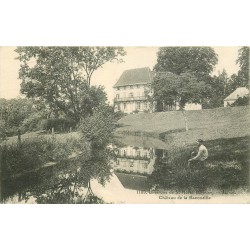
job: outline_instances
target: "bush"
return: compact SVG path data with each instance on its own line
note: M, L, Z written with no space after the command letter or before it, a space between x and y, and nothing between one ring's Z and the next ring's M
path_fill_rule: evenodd
M10 143L6 142L0 146L0 165L2 169L2 173L4 177L9 177L14 174L17 174L36 169L40 168L43 165L48 162L55 162L59 163L66 162L73 153L76 154L82 152L84 152L85 157L89 155L88 150L86 143L81 142L72 137L73 138L68 138L63 141L56 140L56 137L52 136L48 138L41 136L33 138L29 138L22 140L21 144L15 143Z
M121 119L122 118L127 115L127 114L121 111L118 111L114 113L115 120L117 121Z
M9 127L6 129L6 133L7 137L17 136L16 135L18 134L18 130L19 128L15 126L11 127Z
M67 132L71 129L69 128L75 128L76 124L76 122L70 119L64 118L51 118L49 119L44 121L44 120L42 121L44 128L42 129L48 130L52 130L53 127L56 130L54 131Z
M2 173L4 177L8 177L15 174L40 167L46 160L46 151L47 143L45 139L39 138L32 138L34 139L24 140L20 145L17 143L11 143L13 144L7 143L3 144L0 148L1 154L0 164L2 167Z
M38 125L41 120L42 120L42 116L41 113L36 113L32 114L22 122L21 129L21 131L22 133L35 131L39 130L39 126Z
M243 97L239 97L234 103L230 105L231 107L240 106L246 106L250 104L250 96L245 96Z
M2 120L0 120L0 142L4 140L5 140L6 136L7 136L6 133L6 129L5 122Z
M114 112L112 108L108 106L101 106L94 111L93 115L86 118L82 121L79 127L79 129L82 133L83 137L83 139L89 142L95 147L105 147L111 140L113 130L114 132L115 126L115 117Z

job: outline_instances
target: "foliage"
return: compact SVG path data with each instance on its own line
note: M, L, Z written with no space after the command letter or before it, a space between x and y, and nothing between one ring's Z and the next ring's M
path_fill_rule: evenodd
M23 133L27 132L36 131L41 129L39 125L39 124L44 118L42 113L41 112L37 112L32 114L23 121L20 128L22 132Z
M208 75L212 72L214 67L218 61L217 55L214 50L210 47L161 47L158 52L157 57L157 63L153 69L157 72L170 72L178 75L189 72L193 74L200 80L204 80L204 77Z
M21 92L28 97L38 99L42 102L49 104L51 110L56 111L60 110L64 112L67 117L78 122L80 118L92 113L94 108L106 101L106 95L101 87L96 87L90 86L91 78L94 72L101 67L107 62L111 62L119 59L119 57L125 55L123 48L117 47L19 47L15 50L19 55L20 64L19 77L22 81L21 86Z
M249 96L239 97L233 104L229 105L232 107L239 106L246 106L250 104L250 96L248 95Z
M238 56L237 63L238 65L239 63L240 69L238 73L238 76L241 82L241 85L239 86L248 86L249 84L249 59L250 51L249 47L241 47L238 52Z
M203 100L202 105L203 109L210 108L214 108L223 107L223 102L224 98L228 95L228 89L227 89L230 79L227 74L227 73L224 68L223 70L218 76L214 75L213 77L208 77L207 80L208 86L210 86L211 93L209 97L207 98L203 98Z
M0 120L0 142L6 138L6 126L4 121L2 120Z
M248 87L249 89L249 53L250 55L249 47L241 47L238 52L238 57L236 62L240 67L240 68L237 74L233 74L230 78L230 79L226 88L226 96L233 92L233 91L239 87Z
M198 81L196 77L189 73L185 73L178 75L171 73L156 73L153 83L152 88L153 86L154 98L156 102L162 102L167 105L175 105L175 104L179 105L180 109L184 110L186 103L190 102L197 103L201 103L201 99L209 95L210 89L204 82Z
M121 111L116 111L114 114L115 120L117 121L126 116L128 114Z
M208 147L209 156L206 162L203 166L197 162L193 162L188 168L187 161L190 157L192 149L186 148L181 148L171 151L165 159L158 157L156 160L154 167L154 171L149 178L152 186L156 186L159 188L166 188L174 192L195 193L201 193L211 190L223 192L232 192L239 188L247 189L249 180L249 161L250 161L248 149L249 143L249 137L245 137L241 138L237 138L221 139L205 142L207 149Z
M110 142L112 135L113 130L114 132L115 126L115 115L112 107L108 106L98 106L100 107L96 108L92 116L90 116L81 121L79 128L82 134L84 140L90 142L94 149L96 147L98 148L106 146Z
M38 127L39 129L48 131L52 131L52 128L54 128L54 131L57 132L69 132L71 127L71 129L73 129L77 126L76 125L75 121L65 118L50 118L48 119L44 119L39 122Z
M37 168L45 162L46 158L46 148L47 144L45 139L39 138L34 138L31 140L24 140L21 145L17 143L5 143L0 146L1 154L1 161L2 173L5 178L11 175L24 172L31 169Z
M24 120L25 119L31 114L35 112L35 108L33 107L33 103L31 100L24 98L25 99L19 98L15 98L17 99L12 99L8 100L4 99L0 99L0 111L1 119L5 121L6 126L11 127L19 127Z
M1 162L2 170L5 176L10 176L13 174L21 173L27 171L37 169L46 163L50 161L57 162L62 162L67 160L72 154L76 154L83 151L85 156L89 155L90 150L87 144L81 141L81 142L72 137L67 138L62 141L57 140L55 136L46 137L42 136L38 136L36 137L29 138L21 140L21 144L14 142L10 143L8 142L1 144Z

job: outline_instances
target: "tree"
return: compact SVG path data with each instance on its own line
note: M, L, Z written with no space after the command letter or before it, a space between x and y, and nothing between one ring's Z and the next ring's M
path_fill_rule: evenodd
M157 72L171 72L175 74L179 75L183 73L189 72L193 74L200 80L204 80L204 77L210 74L213 70L218 61L217 55L212 47L161 47L158 52L157 57L157 63L153 69Z
M239 69L238 75L240 83L240 86L243 87L243 86L247 87L249 83L248 84L249 72L249 56L250 52L249 47L241 47L238 52L238 58L236 62L240 67L240 71Z
M230 79L227 86L226 90L226 94L228 95L233 92L233 91L239 87L248 87L249 89L249 56L250 52L249 47L241 47L238 51L238 57L236 61L236 65L237 63L240 67L240 68L237 74L233 74Z
M92 113L93 108L106 101L106 95L103 90L103 87L98 87L90 86L92 74L107 62L120 61L120 56L126 55L122 47L19 47L15 50L19 55L20 64L19 77L22 81L21 86L21 93L25 94L28 98L33 98L49 105L51 110L58 111L62 111L70 118L78 122L81 117Z
M119 56L123 56L126 54L123 48L119 47L80 47L79 50L75 49L75 53L78 58L79 65L83 68L86 74L86 79L88 84L90 85L92 75L93 75L94 71L101 67L107 62L112 62L114 61L123 62L122 59L118 59Z
M210 87L203 82L197 80L195 76L189 73L182 73L181 75L177 75L172 73L156 73L153 82L152 86L154 95L154 100L157 102L162 102L167 105L177 105L182 112L185 122L185 127L187 131L188 129L187 119L185 113L185 107L186 103L190 102L195 103L201 103L203 98L208 97L211 91Z
M1 120L2 118L5 122L7 126L11 127L15 126L16 127L20 126L23 120L27 117L33 112L32 109L33 104L31 100L19 98L15 98L17 99L12 99L8 100L4 99L0 99L0 112Z
M210 85L211 93L208 99L203 98L203 108L213 108L222 107L224 98L227 96L227 90L229 82L229 78L225 69L223 69L223 70L218 76L214 75L213 77L208 77L211 78L207 80L209 87Z

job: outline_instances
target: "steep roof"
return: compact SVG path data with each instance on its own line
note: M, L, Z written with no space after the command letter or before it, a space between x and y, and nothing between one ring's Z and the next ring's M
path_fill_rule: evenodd
M126 86L143 83L151 83L152 81L152 74L149 68L147 67L143 67L145 68L140 68L125 70L122 74L119 79L114 86L115 87Z
M247 95L248 93L249 95L249 90L245 87L240 87L238 88L228 96L224 99L224 101L235 100L236 100L240 97L243 97Z

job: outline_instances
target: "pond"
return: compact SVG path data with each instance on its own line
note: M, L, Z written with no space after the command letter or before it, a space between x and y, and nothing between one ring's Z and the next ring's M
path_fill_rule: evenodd
M47 203L52 204L57 203L62 204L73 203L135 203L140 202L139 195L144 195L143 202L147 202L145 194L157 194L157 192L196 193L194 194L217 192L222 193L229 192L233 193L238 190L247 190L249 187L249 165L245 169L241 162L230 162L231 166L222 167L209 160L207 166L201 170L198 166L187 167L187 162L191 149L181 148L177 149L164 142L154 138L123 136L116 139L112 145L105 149L95 149L92 153L93 155L87 161L82 159L80 156L60 164L52 164L28 173L7 178L1 179L0 191L2 203ZM152 202L156 196L151 196L148 201Z

